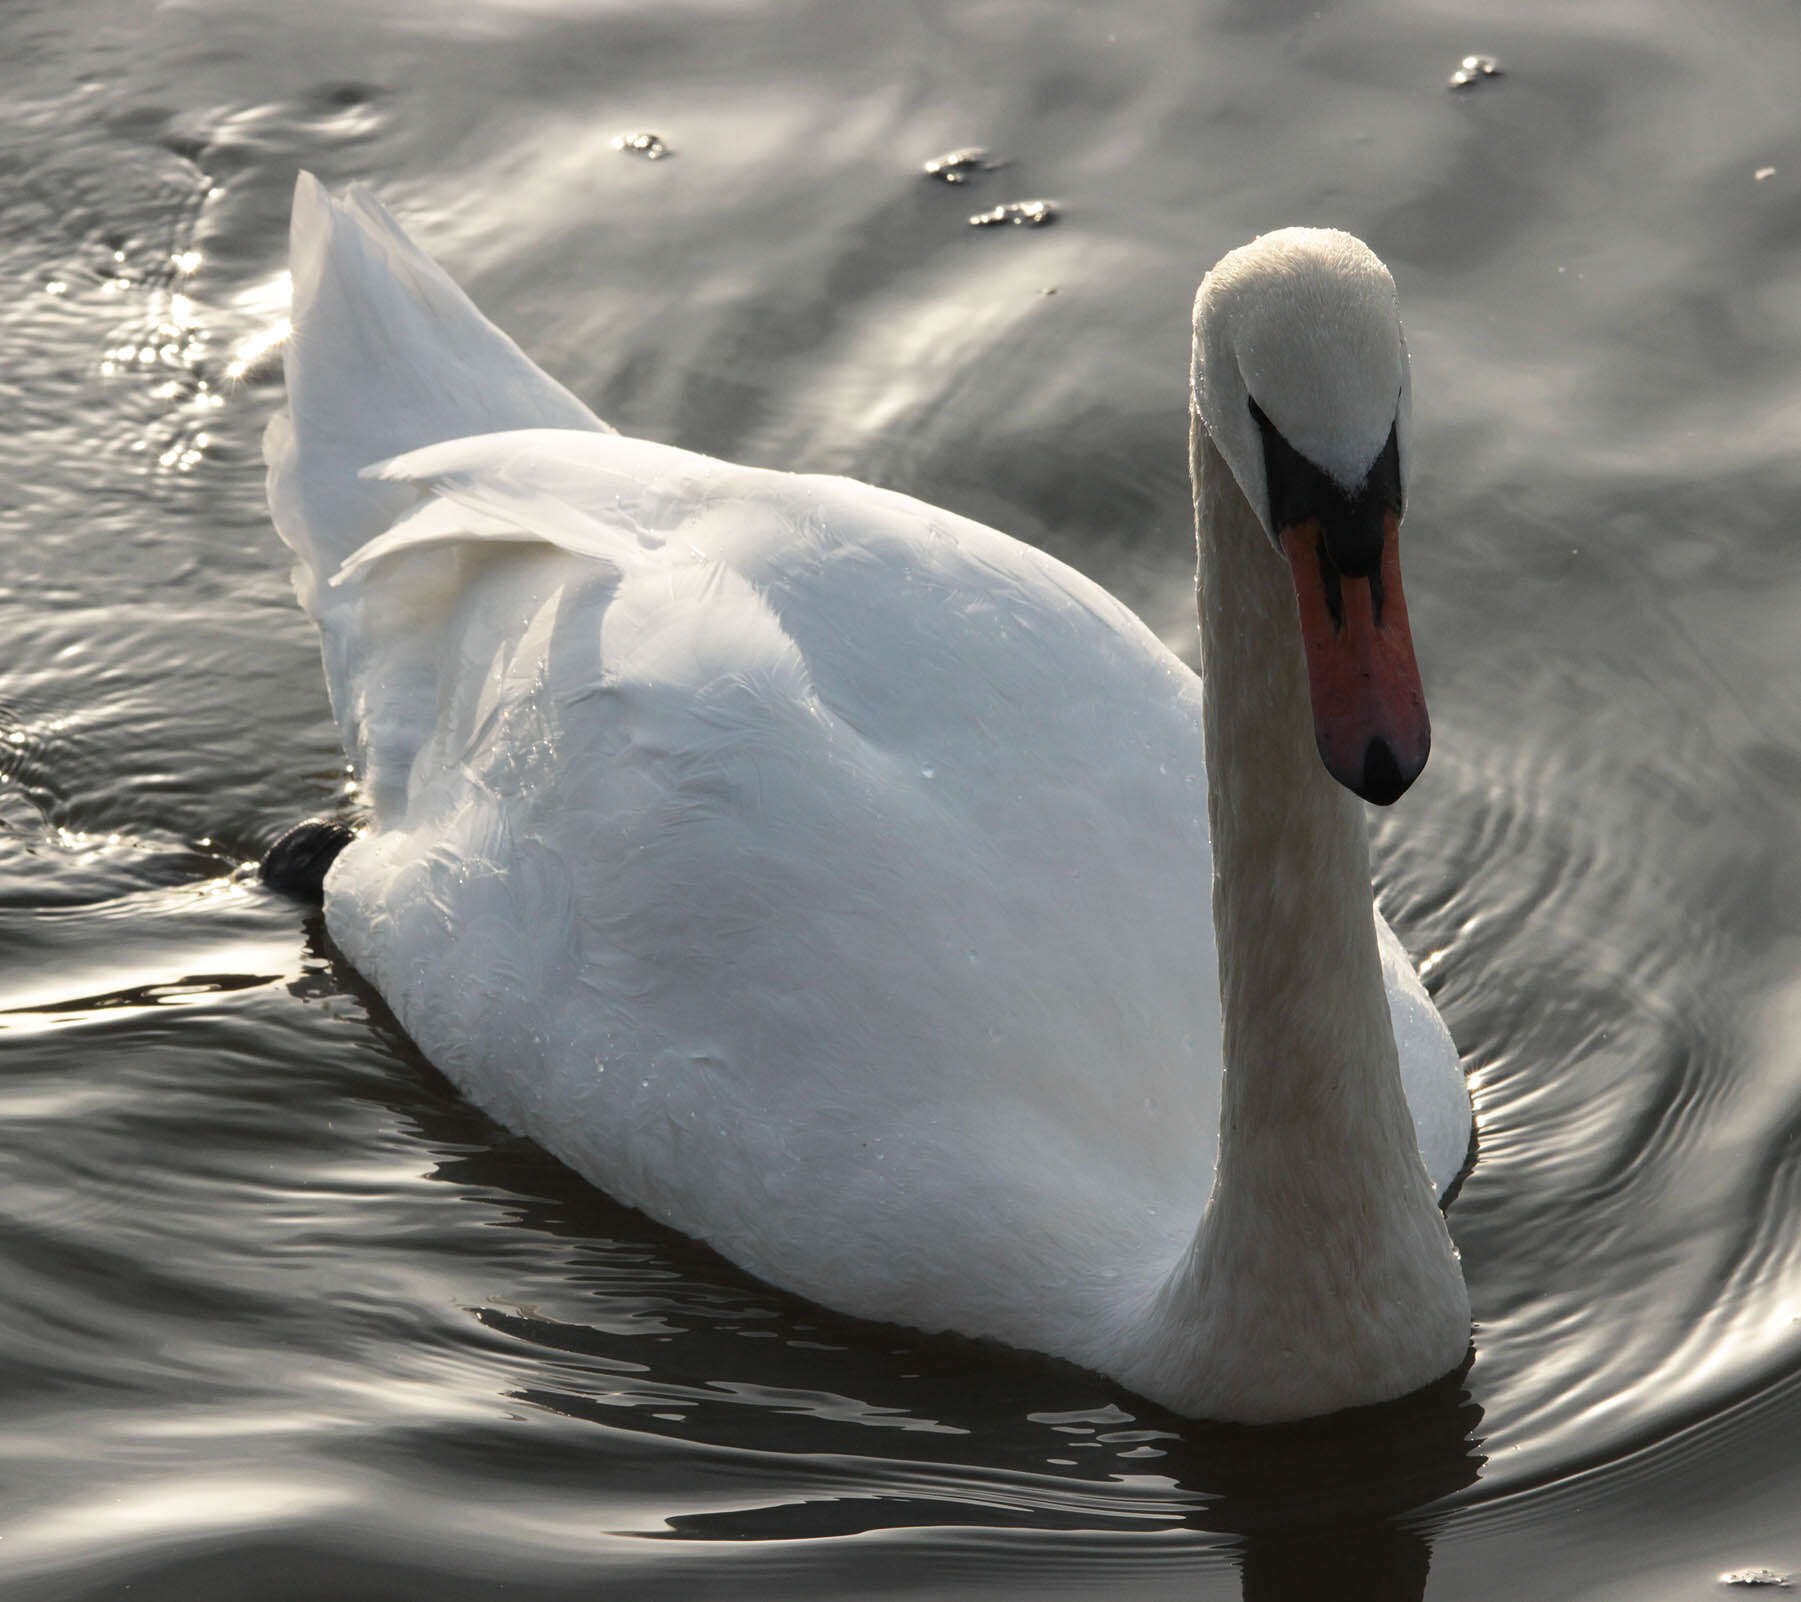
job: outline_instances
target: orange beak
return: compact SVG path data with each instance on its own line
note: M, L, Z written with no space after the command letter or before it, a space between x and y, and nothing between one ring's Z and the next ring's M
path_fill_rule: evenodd
M1398 556L1398 516L1386 514L1380 559L1375 572L1362 577L1345 577L1333 566L1317 519L1307 518L1281 530L1281 543L1289 562L1298 601L1318 749L1327 770L1344 785L1371 802L1384 806L1399 798L1423 769L1430 750L1430 727L1408 623Z

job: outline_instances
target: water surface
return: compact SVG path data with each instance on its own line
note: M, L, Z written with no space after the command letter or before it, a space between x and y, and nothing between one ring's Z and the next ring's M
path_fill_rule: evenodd
M738 4L190 4L16 6L0 24L0 631L0 1085L3 1554L10 1597L672 1596L1697 1597L1725 1570L1801 1567L1801 640L1792 512L1801 486L1801 138L1793 115L1794 7L1366 5ZM1415 362L1417 465L1407 524L1409 594L1438 736L1432 767L1376 830L1381 905L1421 960L1476 1086L1480 1159L1451 1212L1479 1320L1469 1373L1399 1409L1261 1436L1175 1420L1098 1378L1046 1360L844 1320L766 1288L597 1193L463 1104L415 1054L305 913L256 889L244 866L294 817L349 804L312 641L262 509L259 431L278 403L286 204L297 167L371 182L521 344L621 429L754 463L855 474L992 522L1081 566L1194 660L1185 409L1188 303L1207 264L1260 229L1307 220L1362 233L1396 272ZM925 160L976 143L1005 163L953 187L923 177ZM1053 227L970 229L970 214L1034 197L1058 202ZM1473 50L1496 55L1505 74L1453 93L1448 75ZM657 162L614 147L639 131L667 141Z

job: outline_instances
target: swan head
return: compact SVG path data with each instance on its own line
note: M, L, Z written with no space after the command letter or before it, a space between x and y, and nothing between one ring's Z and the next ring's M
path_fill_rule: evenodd
M1193 391L1196 414L1276 553L1286 560L1294 583L1320 755L1331 775L1368 800L1388 805L1407 788L1425 765L1431 737L1400 584L1398 541L1410 455L1410 372L1392 275L1366 244L1339 230L1290 228L1267 234L1223 257L1201 284L1195 305Z

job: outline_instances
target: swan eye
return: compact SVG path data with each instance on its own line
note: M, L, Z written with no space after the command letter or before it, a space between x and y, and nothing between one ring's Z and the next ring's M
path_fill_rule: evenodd
M1398 460L1398 419L1361 485L1349 493L1289 443L1252 396L1247 403L1262 437L1272 530L1279 539L1282 531L1314 518L1318 522L1322 547L1339 576L1362 579L1378 572L1388 515L1401 516L1404 503Z

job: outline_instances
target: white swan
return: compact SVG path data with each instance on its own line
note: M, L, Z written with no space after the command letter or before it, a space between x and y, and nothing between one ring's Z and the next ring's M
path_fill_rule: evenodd
M1287 229L1228 255L1197 297L1194 436L1206 687L1107 593L1038 550L910 498L845 480L749 469L615 434L518 351L364 192L336 201L304 175L294 198L289 405L267 437L271 509L321 637L333 707L375 816L325 881L327 927L431 1060L476 1102L611 1192L778 1284L858 1316L983 1335L1076 1360L1182 1412L1247 1422L1296 1418L1401 1395L1459 1365L1469 1345L1468 1297L1436 1199L1465 1158L1471 1108L1449 1036L1371 900L1362 806L1320 762L1387 801L1424 763L1426 732L1393 553L1408 439L1407 367L1390 275L1345 234ZM1296 598L1306 621L1320 723L1311 714Z

